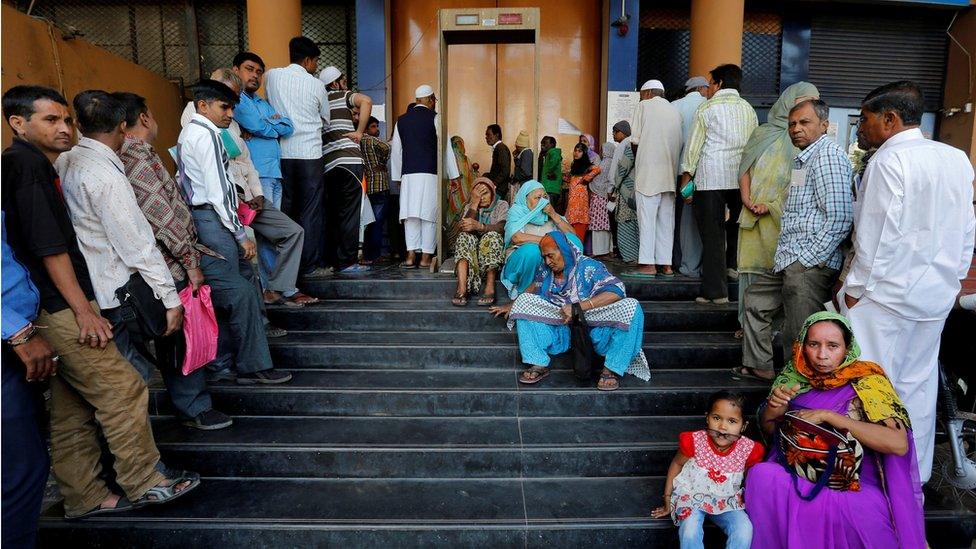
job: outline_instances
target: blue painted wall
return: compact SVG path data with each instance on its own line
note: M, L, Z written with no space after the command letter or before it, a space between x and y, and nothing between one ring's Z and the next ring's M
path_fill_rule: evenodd
M629 23L630 27L627 35L623 37L619 36L617 28L613 27L609 31L607 83L607 90L612 91L632 91L636 90L639 24L640 18L640 0L611 0L609 4L610 16L609 21L613 22L620 16L622 3L626 3L626 12L630 16Z
M358 83L358 91L371 97L375 106L387 103L386 90L386 31L384 5L384 0L356 0L355 4L356 16L356 36ZM380 136L387 136L386 124L380 123Z

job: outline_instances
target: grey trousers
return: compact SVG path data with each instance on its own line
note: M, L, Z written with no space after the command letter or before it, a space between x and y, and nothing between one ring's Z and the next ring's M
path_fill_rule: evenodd
M269 202L265 202L265 208L258 214L250 225L255 233L258 245L274 250L276 257L273 270L268 274L267 289L272 291L290 293L295 291L299 271L304 240L304 229L282 212L272 206Z
M824 267L806 267L796 261L781 272L757 275L746 291L744 298L745 304L743 350L743 365L750 368L773 371L772 326L776 318L781 315L783 320L783 335L784 355L788 361L792 355L792 346L803 324L811 314L824 310L823 304L831 298L831 290L839 274L837 270Z

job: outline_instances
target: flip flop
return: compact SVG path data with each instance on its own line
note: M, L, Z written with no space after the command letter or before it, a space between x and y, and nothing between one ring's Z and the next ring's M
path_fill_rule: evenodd
M523 371L518 378L519 383L530 385L538 383L550 375L550 369L536 366L533 366ZM523 377L527 373L536 373L537 377L530 379Z
M658 272L657 275L658 277L667 278L673 278L675 277L675 273L673 271L669 273L663 272Z
M656 274L647 273L640 271L627 271L623 273L622 272L622 276L641 279L655 279L659 276Z
M741 381L746 380L759 380L768 383L772 383L773 379L764 378L753 373L751 368L740 366L731 368L730 371L732 379Z
M477 304L480 307L489 307L497 303L497 295L493 294L489 296L484 295L478 299Z
M133 505L137 507L168 503L190 492L199 486L201 482L200 478L198 474L185 471L181 471L174 477L167 478L171 483L167 486L155 486L148 489ZM174 487L185 482L191 483L180 491L176 491Z

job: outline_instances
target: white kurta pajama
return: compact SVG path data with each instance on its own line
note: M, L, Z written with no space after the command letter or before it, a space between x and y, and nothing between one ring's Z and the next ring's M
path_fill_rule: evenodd
M882 145L871 159L863 177L860 194L855 205L854 257L839 297L842 310L851 321L865 360L876 362L885 370L908 410L912 423L921 479L925 483L930 477L933 458L938 375L937 362L942 328L961 287L960 280L966 277L972 259L976 226L972 204L974 171L966 155L958 149L924 138L918 128L898 133ZM844 302L844 293L861 300L848 311Z
M682 143L682 123L679 111L662 97L653 97L638 104L634 112L630 142L638 146L635 159L635 194L640 240L638 263L642 265L671 265L672 253L674 234L674 207L676 180L679 168Z
M400 211L399 218L404 225L405 244L408 251L418 250L426 254L433 254L436 249L439 216L438 199L438 176L434 174L417 173L402 175L402 144L397 127L395 126L391 143L390 170L391 180L400 181ZM440 118L438 114L435 118L435 128L439 129Z

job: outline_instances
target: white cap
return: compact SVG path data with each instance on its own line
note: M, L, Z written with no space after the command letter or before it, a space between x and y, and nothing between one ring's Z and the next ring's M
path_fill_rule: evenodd
M334 66L328 66L320 72L319 79L327 86L337 80L342 74L338 68Z
M423 98L428 97L434 95L434 89L429 85L425 84L416 88L415 93L415 98Z
M641 87L640 91L653 90L660 90L664 91L664 84L659 80L653 79L645 82Z

